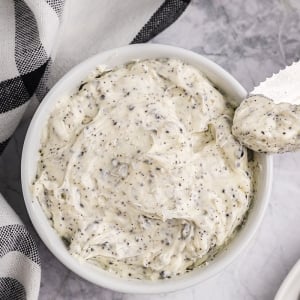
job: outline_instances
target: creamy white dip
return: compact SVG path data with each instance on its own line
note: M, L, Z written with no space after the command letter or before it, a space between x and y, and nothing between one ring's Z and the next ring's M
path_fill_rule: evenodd
M252 163L248 163L247 150L231 135L231 126L234 110L227 100L199 70L176 59L160 59L133 62L110 70L99 70L79 87L79 91L70 97L58 100L43 131L37 174L32 187L33 193L40 203L55 229L66 243L71 254L80 259L92 262L123 277L154 279L165 278L185 273L209 259L233 234L244 218L252 199L254 182Z
M232 131L241 143L251 149L258 152L262 152L279 153L291 151L295 151L300 149L300 105L294 105L287 103L279 103L277 104L272 100L259 95L253 95L244 100L236 110L234 115Z

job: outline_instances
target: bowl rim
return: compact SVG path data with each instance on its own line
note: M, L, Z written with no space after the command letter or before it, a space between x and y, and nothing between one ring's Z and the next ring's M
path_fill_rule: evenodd
M195 65L195 62L207 70L201 71L208 76L210 80L214 82L212 77L216 76L228 84L230 84L230 89L236 93L237 97L241 99L247 95L246 91L235 78L234 78L221 67L215 63L200 55L189 50L167 45L157 44L135 44L109 50L97 54L91 57L77 65L69 71L55 84L45 97L37 109L31 121L27 131L23 147L21 162L21 181L23 194L27 211L31 221L40 238L53 255L63 264L69 269L81 277L99 286L120 292L143 294L150 294L172 292L186 288L208 279L221 271L233 261L246 247L254 235L262 221L270 196L273 173L273 161L271 155L263 155L265 167L265 177L262 194L262 199L251 226L249 225L247 231L243 234L238 233L239 237L234 248L224 254L222 258L215 263L211 264L207 267L192 272L169 280L151 282L140 280L130 280L111 276L107 271L96 269L100 276L95 276L92 270L93 266L86 267L86 263L81 263L75 259L69 254L63 254L55 244L52 231L54 231L47 219L48 226L42 219L46 217L46 214L43 218L37 209L39 202L31 196L30 185L32 181L28 174L28 169L37 167L30 164L32 153L31 145L38 140L40 142L41 126L38 126L49 105L55 102L58 98L54 98L56 92L69 82L74 86L79 84L78 78L84 79L83 68L88 75L87 68L91 71L101 62L109 57L122 59L122 55L125 56L134 53L137 55L136 59L142 58L137 53L144 53L144 56L151 58L158 57L176 57ZM124 63L130 60L124 59ZM237 240L236 236L233 240Z

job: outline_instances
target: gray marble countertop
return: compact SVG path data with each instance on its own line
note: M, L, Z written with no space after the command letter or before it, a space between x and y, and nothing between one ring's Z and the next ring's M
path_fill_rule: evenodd
M42 275L40 299L113 299L117 300L192 299L256 299L263 300L273 299L282 281L290 269L300 257L300 215L300 152L274 156L274 182L269 207L259 230L245 252L220 274L196 286L173 294L155 295L138 295L122 294L101 288L85 281L64 267L47 249L36 234L31 225L24 205L20 182L20 159L24 137L29 121L23 120L0 160L0 191L26 224L36 240L40 251L42 266ZM238 0L199 0L193 2L176 23L155 38L152 42L174 45L192 50L203 55L224 67L249 91L259 82L300 57L300 4L298 0L254 0L250 1ZM82 56L67 60L63 49L58 49L56 62L53 69L52 83L54 82L73 65L102 49L97 46L82 52ZM96 1L88 0L84 3Z

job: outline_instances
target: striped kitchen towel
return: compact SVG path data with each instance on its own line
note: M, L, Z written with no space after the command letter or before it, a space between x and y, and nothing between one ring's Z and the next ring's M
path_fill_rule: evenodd
M42 99L46 91L46 83L48 76L51 63L51 53L56 45L55 41L60 28L62 11L64 1L56 0L47 0L43 1L35 0L1 0L0 3L0 153L3 151L10 138L20 121L30 101L31 100Z
M36 106L43 98L47 91L47 84L55 52L60 65L64 66L64 60L70 62L70 58L74 55L80 60L82 53L88 52L87 44L92 41L91 36L88 32L91 28L96 28L97 36L93 36L93 51L98 51L131 43L142 43L148 41L174 22L179 17L189 4L190 0L145 0L141 1L131 0L122 1L116 0L89 0L72 2L68 0L0 0L0 154L3 152L29 105ZM41 275L40 260L35 242L14 212L0 194L0 300L9 299L38 299ZM94 20L83 13L86 5L94 6ZM77 33L79 42L75 45L72 39ZM68 67L72 67L69 62L66 69L61 67L62 73L66 71ZM52 72L51 77L58 79L58 75ZM95 14L99 13L99 19Z
M40 260L36 245L31 236L15 213L0 194L0 276L0 299L9 299L13 300L24 299L37 299L39 291L41 273Z

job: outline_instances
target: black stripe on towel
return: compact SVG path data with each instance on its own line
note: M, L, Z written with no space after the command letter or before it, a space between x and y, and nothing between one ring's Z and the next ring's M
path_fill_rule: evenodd
M40 260L35 242L29 233L26 229L24 225L16 224L12 225L8 225L0 227L0 257L2 257L8 253L12 251L18 251L25 255L34 262L40 265Z
M144 43L148 41L153 38L169 26L178 19L178 18L184 11L191 1L192 0L165 0L164 2L152 16L149 20L138 33L130 44L140 43Z
M21 76L22 75L27 74L32 71L43 65L48 59L47 54L41 42L39 35L39 31L37 22L34 14L28 6L23 0L15 0L15 60L17 68Z
M1 277L0 280L0 299L3 300L26 300L26 292L24 287L20 282L13 278L7 277Z
M18 77L0 82L0 113L4 113L20 106L27 102L30 98L30 97L25 86L23 81L21 77L20 76Z

